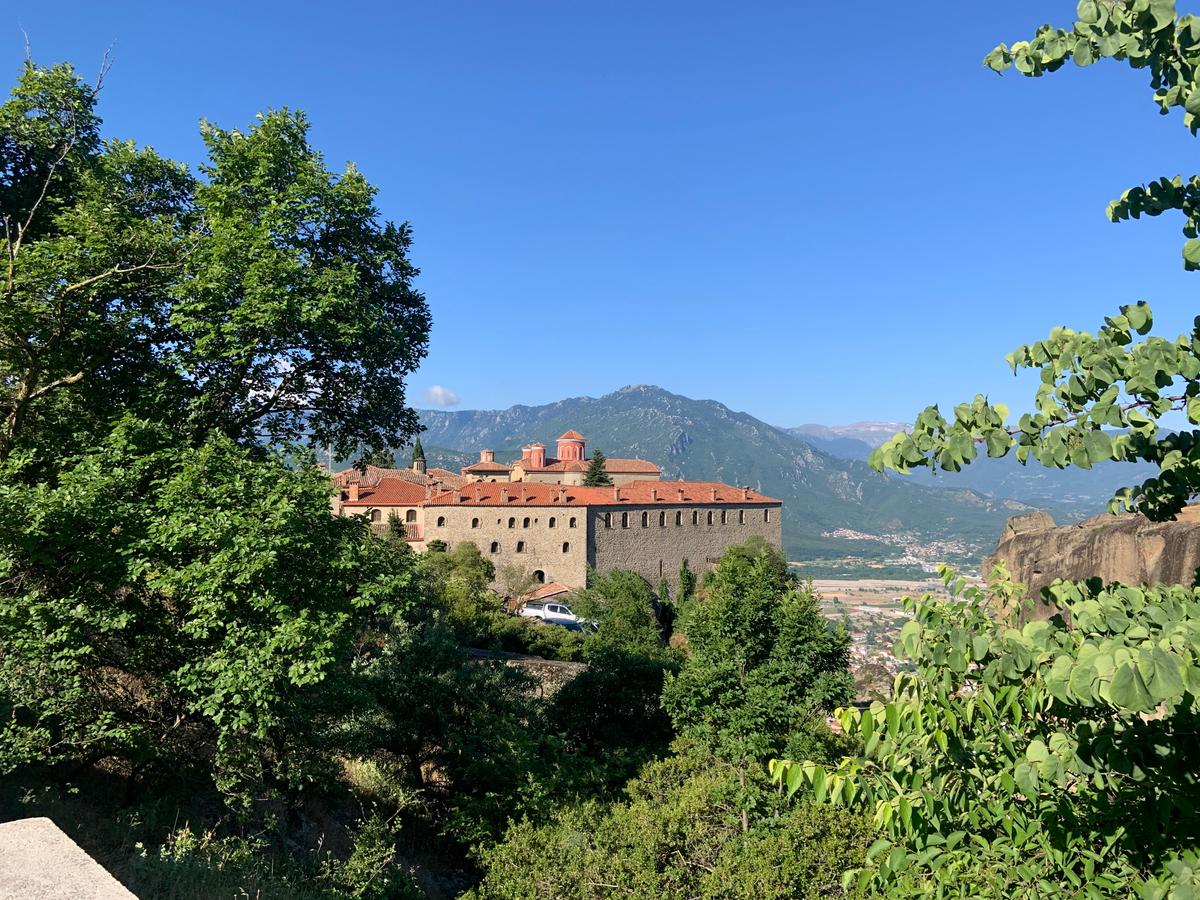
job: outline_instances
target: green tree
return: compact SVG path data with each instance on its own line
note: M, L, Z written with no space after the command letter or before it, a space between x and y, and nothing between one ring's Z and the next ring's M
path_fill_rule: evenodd
M679 572L678 606L681 608L691 599L695 591L696 585L696 577L694 572L690 569L688 561L684 559L681 564Z
M411 287L416 271L407 259L409 228L379 221L372 188L353 167L335 176L308 142L308 122L301 114L283 110L266 113L245 132L202 127L208 158L201 181L188 175L184 167L125 141L100 141L95 90L84 85L67 65L46 69L27 63L9 101L0 108L0 193L5 265L0 310L0 463L23 447L46 465L66 448L101 439L110 422L125 411L174 424L198 446L215 429L240 442L307 439L346 455L356 447L399 446L418 430L415 413L405 406L404 380L425 354L430 317L424 298Z
M284 796L303 786L315 763L309 751L330 714L321 700L350 676L351 648L361 629L414 606L411 574L387 545L372 539L361 521L328 516L328 480L312 466L294 466L278 454L238 447L221 435L194 449L164 426L127 422L50 486L0 480L0 721L0 772L26 766L80 765L106 758L125 761L141 774L187 771L213 754L211 772L200 771L242 806L254 795Z
M375 466L381 468L392 468L395 464L395 458L393 452L387 449L381 449L366 453L361 460L361 466Z
M588 588L576 594L571 607L578 615L597 623L596 631L584 641L582 659L589 665L556 694L547 711L548 724L564 737L567 751L576 755L573 764L578 780L590 779L592 794L605 795L617 790L649 759L665 754L675 731L660 702L666 673L678 670L682 654L667 645L654 610L655 601L646 582L634 572L612 570L594 575Z
M408 229L378 220L373 189L353 167L335 176L309 144L305 117L285 110L265 114L245 132L202 127L209 158L198 181L177 164L126 142L101 140L95 90L84 85L66 65L43 70L29 63L0 112L0 194L4 257L0 309L0 751L0 769L79 770L103 758L141 778L187 772L220 789L237 808L293 809L298 790L329 775L336 722L354 695L356 654L365 638L414 605L414 573L407 547L373 539L362 523L329 517L330 482L290 440L304 437L339 451L401 445L416 431L416 415L404 405L404 380L425 352L429 318L424 299L412 287Z
M426 459L419 436L417 436L414 442L412 454L412 464L415 468L418 462L424 463Z
M520 598L532 590L538 583L532 571L527 567L517 564L506 564L501 566L497 574L501 593L505 599L511 600Z
M744 548L732 547L710 575L683 623L689 654L681 670L665 679L662 701L678 733L736 772L742 790L731 800L741 809L743 829L748 831L758 796L752 788L752 775L768 759L786 752L807 755L830 743L823 716L852 697L853 683L849 670L849 635L822 618L817 597L808 587L799 587L765 550L753 556Z
M679 732L730 763L753 765L783 752L788 743L810 729L813 720L852 698L853 683L848 669L850 637L821 616L817 596L779 571L768 552L752 557L732 547L717 567L684 623L689 655L678 675L668 677L662 699Z
M484 881L468 897L480 900L535 896L568 900L600 900L616 895L644 900L780 900L838 896L841 869L859 862L870 839L868 821L860 815L817 805L787 807L760 774L753 782L764 814L746 832L729 796L741 790L734 772L712 766L708 756L682 748L679 754L649 765L627 786L627 799L606 807L595 802L558 808L546 824L525 820L511 827L504 842L481 853Z
M612 486L613 482L606 469L606 458L600 450L596 449L591 458L584 476L583 485L592 487L599 486Z

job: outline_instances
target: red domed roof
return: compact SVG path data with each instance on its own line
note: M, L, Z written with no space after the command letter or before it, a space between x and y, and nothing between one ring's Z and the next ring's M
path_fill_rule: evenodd
M586 440L583 435L574 430L570 430L560 436L557 440L569 440L584 441Z

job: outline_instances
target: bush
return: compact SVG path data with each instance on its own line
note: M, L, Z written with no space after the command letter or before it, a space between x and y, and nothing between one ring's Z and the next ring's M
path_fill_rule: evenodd
M628 800L606 808L594 802L558 811L547 825L538 826L526 821L511 828L504 842L482 856L486 876L470 896L477 900L507 900L534 896L548 900L597 900L620 896L649 899L701 897L794 898L839 896L840 872L861 860L871 835L864 817L828 807L807 806L788 809L759 773L754 778L761 810L747 829L732 798L742 792L741 771L686 748L681 754L648 765L628 787Z

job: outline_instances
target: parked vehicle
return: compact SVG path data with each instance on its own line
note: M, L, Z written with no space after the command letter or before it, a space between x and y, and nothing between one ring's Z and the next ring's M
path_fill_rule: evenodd
M559 603L540 601L531 601L524 604L519 611L520 616L535 618L551 624L578 624L579 620L568 606Z

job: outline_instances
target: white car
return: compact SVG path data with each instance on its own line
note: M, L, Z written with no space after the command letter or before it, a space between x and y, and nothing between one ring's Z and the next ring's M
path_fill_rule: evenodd
M548 623L557 624L578 624L579 620L568 606L553 602L531 601L524 604L518 612L522 616L536 618Z

